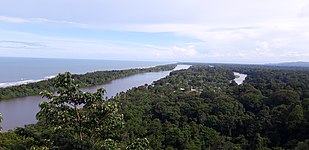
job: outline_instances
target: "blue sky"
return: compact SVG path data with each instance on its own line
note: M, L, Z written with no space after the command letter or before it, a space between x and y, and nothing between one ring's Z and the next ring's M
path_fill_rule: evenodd
M91 0L87 1L63 0L44 1L40 0L2 0L0 7L0 56L17 57L40 57L63 58L104 59L125 60L212 62L243 63L262 63L296 61L309 61L309 0L258 0L253 1L243 0L182 0L158 0L154 1L136 0Z

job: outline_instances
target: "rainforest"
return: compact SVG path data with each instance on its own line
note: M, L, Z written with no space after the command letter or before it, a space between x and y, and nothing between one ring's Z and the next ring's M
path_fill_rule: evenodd
M0 148L5 149L274 149L278 150L287 149L309 149L309 72L308 68L275 67L246 65L198 64L191 64L191 68L171 72L170 75L151 84L133 88L129 91L120 93L116 96L109 99L104 98L105 89L100 89L95 93L82 92L79 88L80 81L76 76L69 73L60 74L51 82L52 88L41 89L40 95L51 100L40 104L41 111L37 114L38 123L0 133ZM235 76L233 72L243 73L248 75L243 84L237 85L234 80Z

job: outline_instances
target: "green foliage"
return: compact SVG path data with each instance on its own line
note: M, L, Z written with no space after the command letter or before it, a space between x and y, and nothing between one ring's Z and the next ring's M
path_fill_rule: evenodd
M302 142L300 142L298 143L296 148L294 149L299 150L308 150L309 148L309 139L306 140Z
M264 150L268 149L267 147L268 139L266 138L261 137L259 133L256 133L256 137L255 135L252 146L252 149L260 150Z
M19 136L13 132L3 132L5 133L0 133L0 149L3 150L24 150L29 149L34 142L34 139L32 138L23 137Z
M271 98L271 106L277 106L282 104L289 105L296 104L300 104L301 100L300 102L300 97L298 93L292 90L277 90L279 91L275 91Z
M58 93L48 92L41 93L51 101L40 104L41 110L37 115L39 122L35 125L17 129L3 139L16 139L17 142L10 140L5 141L6 147L10 147L9 142L30 149L152 149L208 149L212 150L219 149L272 149L276 150L289 149L308 149L309 131L309 72L301 69L293 70L289 68L277 69L266 67L234 65L218 65L212 68L205 65L194 65L188 69L171 72L170 75L157 81L150 85L146 85L134 88L110 100L102 99L105 91L101 89L94 93L85 93L79 90L79 85L84 85L82 81L96 82L96 77L90 76L82 79L68 73L60 75L55 79L56 83L54 87ZM229 82L234 78L233 71L249 74L242 86Z
M41 110L37 115L37 119L44 125L52 131L52 138L56 138L53 145L56 145L62 147L72 147L73 145L80 148L90 148L94 146L96 141L117 137L117 130L123 126L122 115L118 113L118 102L106 100L104 98L105 89L98 89L97 93L82 92L79 88L78 84L76 84L70 73L65 73L55 77L55 87L57 91L55 96L53 92L42 91L41 95L51 100L48 102L42 102L40 105ZM63 141L55 141L60 138Z
M0 115L0 124L2 122L3 118L1 112ZM0 125L0 130L1 132L2 128Z
M170 149L174 148L179 149L226 149L238 146L228 141L230 140L213 128L224 129L227 134L230 130L218 126L223 124L230 127L231 130L236 128L238 124L238 119L245 118L241 104L232 97L226 95L218 96L228 91L229 85L229 81L234 77L232 72L221 68L213 68L200 66L196 66L189 69L172 72L171 75L158 81L154 82L154 84L135 88L119 96L122 103L122 110L126 123L122 136L122 141L134 141L135 138L141 138L146 137L149 141L152 149ZM233 105L229 105L228 101L234 101ZM222 113L227 113L225 115L216 116ZM228 114L233 116L226 118ZM223 106L219 109L216 109L220 106ZM211 121L212 115L214 119ZM180 89L185 89L184 91Z
M134 142L126 147L127 150L149 150L149 142L147 138L142 138L144 139L137 138Z
M141 138L145 137L149 140L151 149L271 149L292 149L296 147L299 141L303 141L309 138L308 121L309 101L305 98L307 89L309 75L300 71L282 70L275 70L248 68L237 68L240 70L233 70L233 67L209 67L200 65L198 66L193 66L189 69L172 72L169 76L155 82L151 85L142 86L128 91L119 96L122 103L121 111L124 115L126 125L121 136L122 141L134 141L135 138ZM248 79L243 85L239 85L230 84L230 80L234 79L233 71L239 71L248 74ZM281 77L282 74L292 77ZM299 83L298 78L304 79Z

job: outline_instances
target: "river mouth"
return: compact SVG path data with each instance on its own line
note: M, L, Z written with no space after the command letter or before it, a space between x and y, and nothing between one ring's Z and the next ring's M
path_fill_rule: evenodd
M3 128L2 132L8 131L9 129L13 129L17 127L22 127L27 124L32 124L37 122L35 117L37 113L40 110L39 105L42 101L48 100L46 99L42 99L41 96L26 96L28 97L14 98L16 99L4 100L0 101L0 113L2 114L3 118L1 125ZM108 83L102 85L85 88L81 89L84 91L91 92L96 92L100 88L105 88L106 92L105 96L109 98L116 95L117 93L124 92L132 88L147 84L151 84L156 81L169 75L170 72L183 69L188 69L191 65L178 65L175 69L170 71L152 72L138 74L119 79L114 80Z

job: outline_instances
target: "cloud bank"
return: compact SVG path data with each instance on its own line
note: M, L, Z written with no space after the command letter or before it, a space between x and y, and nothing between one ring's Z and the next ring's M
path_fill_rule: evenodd
M226 0L211 1L207 0L197 0L185 1L169 0L145 1L133 0L123 1L119 0L109 1L94 0L86 2L86 1L61 0L47 1L32 0L24 1L10 0L2 3L0 8L0 56L50 57L60 57L107 59L176 61L220 62L243 63L263 63L289 61L309 61L309 3L305 0L286 1L274 0L269 1L263 0L258 1L236 0L232 1Z

